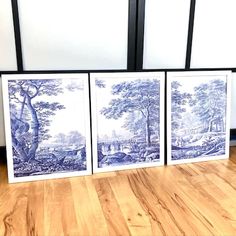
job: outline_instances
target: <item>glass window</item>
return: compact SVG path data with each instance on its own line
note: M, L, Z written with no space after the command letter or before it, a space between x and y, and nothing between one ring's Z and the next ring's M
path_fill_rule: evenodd
M14 30L13 25L12 14L11 1L7 0L0 0L0 71L8 71L17 70L16 54L15 47Z
M228 1L220 0L196 0L195 19L192 49L191 68L203 68L236 67L236 35L235 31L236 13L236 0L226 0Z
M189 15L190 5L190 0L147 0L146 3L145 20L144 55L143 68L145 69L158 68L162 69L169 68L184 68L185 64L188 30Z
M52 70L95 69L127 69L127 49L128 27L128 12L129 0L85 0L49 0L22 0L18 2L21 31L23 56L24 66L26 70Z

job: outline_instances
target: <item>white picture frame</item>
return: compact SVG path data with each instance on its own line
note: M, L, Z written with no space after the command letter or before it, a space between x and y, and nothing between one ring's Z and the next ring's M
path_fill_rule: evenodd
M93 155L93 173L148 167L159 166L164 165L164 100L165 78L164 72L144 72L136 73L132 72L128 73L94 73L90 74L91 94L92 125ZM152 112L150 119L151 124L148 124L145 131L145 112L148 113L151 108ZM148 100L150 103L147 111L140 109ZM149 91L144 91L146 87ZM114 99L121 99L119 101ZM139 111L137 108L139 105Z
M23 74L2 75L5 129L7 150L8 178L10 183L69 177L87 175L91 175L91 146L90 121L88 74Z
M192 71L190 72L168 72L167 75L167 164L169 165L213 160L226 159L229 157L230 120L231 77L231 71Z

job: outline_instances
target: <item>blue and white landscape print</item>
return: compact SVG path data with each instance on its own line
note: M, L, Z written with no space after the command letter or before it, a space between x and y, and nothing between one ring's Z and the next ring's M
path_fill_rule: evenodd
M23 177L44 176L50 174L67 173L74 172L87 172L88 168L88 155L86 145L88 137L86 133L89 126L86 120L89 120L89 116L85 115L88 104L88 98L84 95L88 85L87 80L87 76L78 76L78 78L68 77L48 75L48 80L46 76L28 75L27 76L21 75L20 78L14 79L14 76L7 77L8 97L10 118L10 130L13 164L13 170L14 178Z
M163 139L161 132L162 110L162 102L163 90L162 83L164 79L154 75L145 76L139 75L139 76L126 73L124 74L107 74L103 76L94 75L93 80L93 93L92 93L94 111L93 116L94 120L96 115L96 128L97 132L94 136L97 141L94 147L96 159L94 169L95 172L101 170L114 170L137 167L141 165L161 165L163 157L160 157Z
M228 140L227 103L227 80L227 75L223 75L221 71L220 74L212 75L196 75L188 76L183 74L182 76L173 76L169 82L169 88L171 91L171 138L171 161L176 162L181 162L181 160L201 160L227 156Z

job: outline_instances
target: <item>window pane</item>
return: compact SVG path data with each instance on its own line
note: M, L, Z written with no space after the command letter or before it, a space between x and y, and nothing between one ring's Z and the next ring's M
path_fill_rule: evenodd
M55 70L72 69L126 69L127 65L127 46L128 24L128 0L59 0L33 0L21 0L19 3L19 10L22 39L23 57L25 68L26 70L57 69Z
M206 68L229 67L236 67L236 35L235 31L236 13L236 0L216 0L198 0L197 2L196 0L195 18L192 51L191 68Z
M186 55L187 41L188 27L190 4L190 0L150 0L146 1L145 24L144 56L143 66L145 69L156 68L184 68Z
M13 21L12 16L11 1L7 0L0 0L0 70L2 71L13 70L17 70L16 56L15 45L14 34Z

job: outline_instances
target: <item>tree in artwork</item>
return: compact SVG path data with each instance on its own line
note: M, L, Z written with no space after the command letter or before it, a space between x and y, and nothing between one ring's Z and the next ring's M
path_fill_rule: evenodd
M12 144L15 152L19 154L20 157L27 161L35 159L35 155L40 141L49 139L50 137L47 127L49 126L51 121L51 117L54 116L57 110L64 109L64 106L56 102L39 101L33 102L37 98L43 95L52 96L56 96L57 94L62 92L59 81L55 80L15 80L9 82L9 91L11 111L11 124Z
M154 133L158 133L159 127L158 128L159 120L159 106L160 100L159 85L159 81L155 80L137 80L130 82L125 82L117 84L112 87L112 94L120 97L110 101L109 107L103 108L101 112L104 115L109 119L118 119L127 113L126 122L123 127L125 127L135 134L145 135L146 146L151 146L151 137Z
M187 81L172 81L171 86L171 109L172 151L172 159L184 159L212 155L219 155L224 154L225 150L226 114L227 98L226 81L219 79L213 79L208 81L196 83L192 88L189 82L189 88L187 88Z
M171 84L171 124L172 130L173 132L181 127L182 123L181 121L182 119L182 114L186 112L186 108L185 105L189 102L191 98L191 94L187 92L182 92L180 91L181 85L178 81L173 81Z
M194 93L194 107L193 111L199 118L204 124L205 127L208 132L211 132L215 130L224 132L225 130L225 109L226 105L225 92L225 82L221 80L214 80L209 83L203 84L202 84L196 87Z
M137 79L133 80L127 80L120 82L112 83L109 93L109 103L102 107L99 113L108 120L115 120L123 130L128 131L128 135L122 135L118 129L116 133L114 130L110 130L111 135L104 134L102 139L98 143L99 167L104 166L124 164L132 164L140 162L145 162L158 161L160 157L159 155L160 147L160 82L156 79ZM106 85L105 81L98 89L103 89ZM97 86L102 84L100 83L96 83Z

